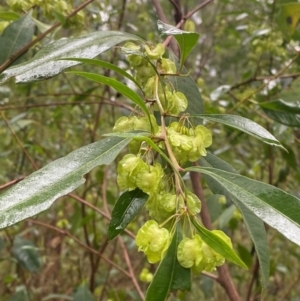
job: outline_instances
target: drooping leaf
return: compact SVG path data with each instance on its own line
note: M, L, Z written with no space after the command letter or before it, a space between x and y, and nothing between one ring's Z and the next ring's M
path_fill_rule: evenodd
M63 38L52 43L43 48L29 61L24 63L7 69L0 76L0 83L4 82L11 77L15 77L17 82L29 82L53 77L69 67L79 64L79 62L58 60L59 59L68 57L79 58L93 58L118 44L129 40L143 42L143 40L137 36L131 34L114 31L102 31L100 32L95 32L84 35L78 38Z
M34 23L31 17L31 13L27 13L19 19L13 22L6 27L0 37L0 43L1 47L0 56L0 65L3 63L17 51L31 41L34 33Z
M204 177L208 185L212 192L216 194L221 193L233 202L242 214L244 223L251 238L254 244L256 252L260 265L261 276L262 286L265 289L267 285L269 277L270 264L269 257L268 244L266 232L264 225L261 219L256 216L252 211L247 208L239 198L234 197L231 193L224 189L220 183L210 176L204 173ZM207 167L211 167L223 170L232 173L236 173L235 169L230 165L228 163L209 153L208 153L206 157L202 157L200 161L201 166Z
M79 286L73 296L73 301L96 301L96 300L85 283L83 283L83 284Z
M268 116L269 117L277 122L288 126L295 127L300 127L300 101L295 101L291 102L285 101L281 99L278 99L278 100L267 102L260 103L259 105Z
M190 167L186 170L199 172L209 176L219 183L222 188L218 193L226 195L227 194L237 199L256 215L272 227L276 229L296 244L300 246L300 215L298 214L300 211L300 200L294 196L289 194L278 188L237 174L223 171L218 169L205 167Z
M207 120L213 122L218 122L237 129L257 138L262 141L268 144L276 146L284 149L280 142L268 131L258 124L246 118L237 115L215 114L204 114L202 115L191 115L192 118L198 118Z
M85 64L89 64L94 65L112 70L114 71L135 83L137 87L141 88L139 84L132 75L131 75L122 69L115 65L108 62L96 59L92 59L74 58L64 58L63 60L77 61Z
M149 197L149 195L138 189L138 188L132 191L125 191L118 199L113 209L111 216L111 220L109 225L108 234L108 239L111 240L124 230L126 227L140 211L146 202Z
M216 252L221 255L226 259L229 261L246 269L248 269L247 266L239 257L229 245L221 238L217 235L215 234L211 231L205 228L198 223L195 218L190 219L197 230L203 241L208 245Z
M24 268L30 272L35 272L39 271L42 265L42 262L41 257L35 245L30 241L19 236L16 236L13 243L13 250L12 248L13 255L19 264Z
M131 139L129 138L110 137L77 149L66 156L50 163L41 169L33 173L29 176L4 193L0 195L0 228L5 228L27 218L35 215L49 208L54 201L58 198L69 193L85 182L83 176L93 168L99 165L106 164L110 164L124 147L128 144Z
M128 87L122 83L112 78L103 76L98 74L86 72L72 71L70 71L66 73L72 73L86 78L97 82L102 84L107 85L113 88L131 100L140 107L149 118L149 110L148 110L144 101L138 94Z
M191 285L190 281L190 269L179 270L177 256L177 247L179 243L182 239L182 235L177 224L175 232L169 247L164 257L160 263L157 269L153 279L148 288L146 295L145 301L165 301L171 289L185 289L189 290ZM182 274L179 272L182 271Z
M176 40L180 48L180 66L179 70L181 70L185 61L193 48L195 47L197 43L200 35L194 32L190 32L181 30L173 26L166 24L159 20L157 23L158 25L158 30L164 35L173 35Z

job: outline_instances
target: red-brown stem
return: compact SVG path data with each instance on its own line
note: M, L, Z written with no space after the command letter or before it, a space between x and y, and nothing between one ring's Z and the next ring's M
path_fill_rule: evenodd
M192 185L194 193L198 196L202 203L201 216L203 224L207 229L212 229L212 224L208 209L204 195L203 189L201 183L201 178L200 174L195 172L191 172L190 177L191 177ZM218 276L216 280L225 290L228 296L231 301L242 301L238 293L234 283L229 272L228 266L225 264L217 268Z

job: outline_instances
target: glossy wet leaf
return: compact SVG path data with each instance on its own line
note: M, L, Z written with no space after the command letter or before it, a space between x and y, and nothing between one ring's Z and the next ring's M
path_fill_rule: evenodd
M180 287L184 289L190 289L190 273L189 269L185 269L185 271L181 274L178 266L177 253L177 247L179 243L182 239L182 235L180 231L178 226L177 226L173 237L169 247L166 252L165 256L160 263L156 271L153 279L148 288L146 295L145 301L164 301L168 296L170 290ZM181 281L185 281L184 282L180 284Z
M138 83L134 78L134 77L122 69L115 65L108 62L96 59L92 59L74 58L66 58L63 60L77 61L81 63L93 65L101 67L115 71L115 72L124 77L128 79L134 83L141 89L140 85Z
M104 164L110 164L124 147L128 144L131 139L129 138L110 137L88 145L87 145L76 150L64 157L52 162L41 169L35 172L8 190L4 193L0 195L0 228L5 228L29 217L31 217L49 208L56 199L72 191L85 182L83 176L96 166Z
M6 27L0 37L0 43L1 47L0 56L0 65L3 63L17 51L27 44L31 41L34 33L34 24L31 17L31 13L27 13L19 19L13 22Z
M300 238L300 199L276 187L233 173L223 171L218 169L205 167L191 167L186 170L192 171L196 171L209 176L219 183L222 188L218 193L226 195L227 194L237 199L245 206L261 219L272 227L276 229L285 236L299 246L300 244L299 236Z
M84 35L78 38L65 38L55 41L41 49L32 59L25 63L6 69L0 76L0 83L4 82L11 77L15 77L17 82L29 82L53 77L69 67L80 64L79 62L71 61L64 61L59 59L68 57L79 58L93 58L118 44L129 40L143 42L139 37L131 34L114 31L99 31Z
M73 301L96 301L96 300L89 289L85 283L83 283L83 284L79 286L73 296Z
M97 82L102 84L107 85L113 88L119 92L123 95L131 100L143 110L146 115L150 118L149 115L149 110L148 110L144 101L138 94L128 87L122 83L112 78L103 76L98 74L86 72L72 71L70 71L66 73L72 73L83 77Z
M211 231L205 228L198 223L195 218L190 219L198 232L203 241L209 246L216 252L221 255L226 259L231 262L244 268L247 269L246 265L239 257L229 245L221 238L217 235L215 234Z
M158 30L164 35L173 35L176 40L179 46L180 50L180 66L179 70L181 70L185 61L189 55L191 51L196 45L198 41L199 37L199 34L194 32L190 32L181 30L173 26L166 24L161 21L157 21L158 26Z
M28 271L32 273L34 272L38 272L42 266L42 262L41 257L37 248L32 242L19 236L16 236L13 243L13 247L12 252L14 257L21 266Z
M215 114L206 114L201 115L191 115L192 118L198 118L208 120L208 121L221 123L244 132L268 144L276 146L284 149L280 142L269 132L264 128L258 124L246 118L237 115Z
M221 184L212 177L206 174L203 174L207 184L213 193L218 194L220 193L224 195L230 200L232 201L242 214L244 223L251 238L254 244L256 252L260 265L262 287L266 288L268 281L269 277L270 263L269 257L268 244L266 232L264 224L261 219L256 216L252 211L245 206L241 200L233 196L230 192L223 188L223 185ZM235 169L230 165L228 163L209 153L208 153L206 157L202 157L200 161L201 166L207 167L211 167L232 173L236 173Z
M281 99L276 100L268 102L260 103L259 105L268 116L270 118L274 120L279 123L289 126L294 127L300 127L300 101L285 101Z
M127 191L123 192L116 202L111 215L111 220L109 226L108 232L108 236L109 240L113 239L115 237L125 229L126 227L140 211L143 207L150 196L139 189L136 189L132 191Z

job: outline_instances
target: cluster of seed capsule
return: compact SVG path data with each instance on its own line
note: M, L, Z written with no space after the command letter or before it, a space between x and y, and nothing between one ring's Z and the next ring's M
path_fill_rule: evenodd
M137 82L143 90L145 100L149 108L150 116L124 116L115 121L114 132L146 131L151 133L150 137L168 156L173 158L179 166L199 160L201 156L206 156L206 148L212 144L212 133L205 127L201 125L194 126L186 115L180 115L187 109L188 101L184 94L174 88L171 82L167 80L169 74L176 74L176 66L174 62L163 56L165 49L161 43L151 48L147 44L144 48L133 43L126 43L123 48L135 76ZM158 162L151 147L142 141L133 139L129 145L130 154L125 155L118 164L117 173L117 180L119 187L123 190L133 190L137 188L149 195L146 205L149 214L152 219L147 221L139 230L136 237L136 241L139 251L143 251L150 263L159 262L163 257L172 239L174 231L174 221L181 217L193 216L201 211L201 202L197 196L191 192L181 188L179 183L175 179L175 172L162 162ZM191 268L193 272L198 273L204 270L209 271L224 263L225 259L208 246L193 229L188 231L183 231L183 240L179 243L177 251L177 259L184 268ZM168 125L163 124L159 125L155 116L155 111L159 111L160 116L176 119ZM231 246L231 241L221 230L212 231ZM165 133L163 139L161 133Z

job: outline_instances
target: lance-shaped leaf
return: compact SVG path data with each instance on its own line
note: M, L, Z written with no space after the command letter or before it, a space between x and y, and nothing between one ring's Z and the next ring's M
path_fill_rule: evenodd
M287 193L282 190L271 185L247 178L243 176L213 168L197 167L190 167L185 170L200 172L209 176L219 183L223 190L218 193L231 195L233 197L238 199L250 210L261 219L272 227L276 229L289 239L298 245L300 245L299 236L300 238L300 200L294 196Z
M173 26L166 24L161 21L157 21L158 26L158 30L164 35L173 35L176 40L177 41L180 48L180 70L181 70L186 59L190 53L192 49L196 46L197 43L200 35L194 32L189 32L181 30Z
M269 117L277 122L288 126L295 127L300 127L300 101L298 101L288 102L281 99L277 99L279 100L261 103L259 105L268 116Z
M114 71L120 75L125 77L133 82L142 90L142 89L139 84L132 75L131 75L122 69L115 65L108 62L96 59L92 59L74 58L65 58L62 60L65 60L76 61L81 63L93 65L109 69Z
M170 290L173 289L184 289L189 290L191 285L190 269L180 270L179 264L177 258L177 248L179 243L182 239L182 235L178 224L177 226L170 245L164 257L158 267L155 274L153 279L148 288L146 295L145 301L162 301L166 300Z
M268 245L266 232L265 227L263 221L259 218L242 203L239 199L234 197L224 189L222 185L213 178L204 173L203 175L207 184L213 193L217 194L221 193L225 195L228 199L232 201L242 214L244 223L251 238L254 244L256 252L260 265L262 287L265 289L267 285L269 277L269 271L270 267ZM206 157L202 157L200 161L200 165L206 167L211 167L215 168L220 169L227 172L236 173L235 169L230 165L228 163L209 153L208 153Z
M18 50L31 41L34 33L34 23L31 17L31 13L27 13L19 19L8 25L4 30L0 38L1 51L0 52L0 65L3 63Z
M190 219L197 230L203 241L215 251L229 261L246 269L248 269L247 265L243 262L230 246L221 238L217 235L202 226L197 222L195 218Z
M41 169L33 173L0 196L0 228L5 228L29 217L31 217L49 208L54 201L58 198L69 193L85 182L83 176L96 166L103 164L110 164L124 147L128 144L131 139L129 138L110 137L77 149L66 156L50 163Z
M41 257L37 249L34 244L30 241L19 236L16 236L13 243L13 249L12 249L14 257L21 266L30 272L35 272L39 271L42 265L42 262Z
M280 147L280 148L285 149L277 139L268 131L258 124L246 118L239 116L235 115L217 114L205 114L201 115L191 115L192 118L198 118L207 120L213 122L218 122L237 129L242 131L268 144Z
M78 58L93 58L118 44L129 40L134 41L145 42L137 36L131 34L114 31L102 31L87 34L77 38L64 38L56 41L48 45L42 49L29 61L24 63L7 69L0 76L0 83L4 82L11 77L15 77L17 82L27 82L39 80L52 77L58 74L69 67L79 64L80 62L59 60L58 59L69 57Z
M138 189L138 188L132 191L125 191L118 199L112 211L110 225L109 223L108 235L109 241L115 237L125 229L126 227L140 211L146 202L149 197L149 195Z
M103 76L98 74L86 72L72 71L70 71L66 73L72 73L86 78L97 82L102 84L107 85L113 88L131 100L140 107L149 118L150 120L149 112L144 101L138 94L128 87L120 82L112 78Z

